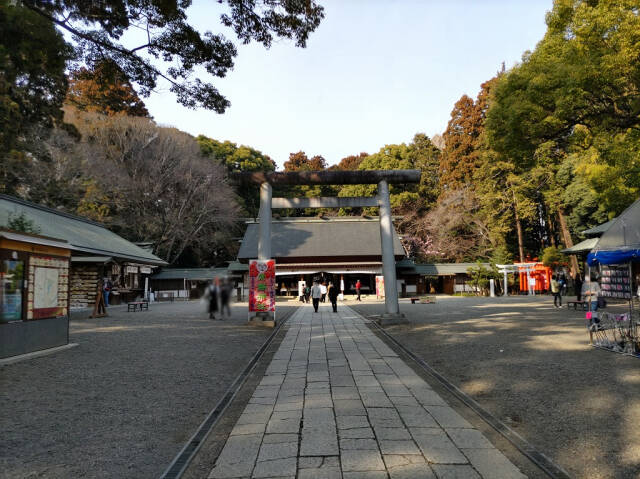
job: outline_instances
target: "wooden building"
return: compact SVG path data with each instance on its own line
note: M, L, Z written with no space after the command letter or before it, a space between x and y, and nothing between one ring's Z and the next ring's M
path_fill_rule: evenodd
M327 282L331 281L339 287L343 280L345 294L355 293L355 282L361 280L363 294L375 294L375 276L382 275L382 260L379 221L378 217L332 217L330 218L285 218L272 221L272 256L276 261L277 293L281 295L297 296L299 280L304 280L309 286L314 278ZM258 235L258 222L249 222L238 255L238 261L244 264L257 257ZM394 234L394 255L397 261L405 258L405 251L397 234Z
M360 279L363 294L375 294L375 277L382 274L382 264L379 222L378 217L332 217L328 218L286 218L272 221L272 255L276 261L277 295L298 296L298 281L303 280L309 285L314 278L327 282L331 281L339 287L343 280L345 294L355 294L355 282ZM394 236L394 251L399 295L403 297L424 294L469 292L473 290L467 270L478 263L443 263L419 264L407 257L397 232ZM238 261L228 266L239 272L239 266L245 267L249 260L257 257L258 223L249 221L238 255Z
M148 290L148 279L154 268L168 264L151 253L116 234L97 222L32 203L10 196L0 194L0 225L7 225L12 217L22 217L32 223L42 235L61 239L67 242L72 253L69 277L70 309L93 307L99 281L108 278L114 286L109 299L110 304L119 304L145 295L145 284Z
M166 297L188 299L196 299L202 296L207 285L214 277L220 278L228 276L227 268L165 268L151 276L150 281L151 288L157 298L161 299Z
M475 292L474 287L469 284L471 278L468 273L468 268L477 266L477 263L415 263L410 260L405 260L397 263L397 271L398 277L403 279L405 284L402 289L408 294L452 294L466 292ZM489 268L489 263L481 263L484 267Z

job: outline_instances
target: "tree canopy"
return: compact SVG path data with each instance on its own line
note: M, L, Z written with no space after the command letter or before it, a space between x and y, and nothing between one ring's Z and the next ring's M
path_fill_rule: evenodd
M207 78L200 78L202 72L214 77L224 77L233 66L237 50L234 44L221 33L200 32L188 21L187 10L191 4L191 0L105 0L97 2L92 0L61 0L53 2L40 0L23 0L13 9L27 9L39 16L50 28L54 26L72 35L76 57L91 68L107 59L117 66L130 81L137 85L140 94L147 97L157 86L160 80L166 82L180 104L192 108L203 108L223 113L230 103ZM221 26L231 29L242 43L258 42L269 48L276 37L292 39L298 47L305 47L309 36L319 25L324 15L324 9L313 0L225 0L226 8L220 13ZM123 37L132 27L145 32L144 41L132 47L124 46Z
M10 0L0 0L0 191L15 193L19 185L19 179L29 165L25 153L33 149L42 129L50 128L62 119L63 114L60 108L66 94L67 84L65 73L65 66L72 57L72 51L52 23L28 9L12 6Z
M299 151L298 153L290 153L289 160L284 163L284 171L319 171L327 168L326 160L322 156L318 155L308 158L305 152Z
M145 105L133 88L129 80L115 63L110 60L104 60L94 65L92 69L81 67L70 72L69 79L69 88L67 93L66 102L81 111L95 112L109 115L124 114L122 115L148 117L149 113Z
M255 149L244 145L239 146L235 143L228 141L220 141L209 138L203 135L198 135L197 141L203 154L215 162L224 166L228 173L240 172L269 171L274 171L276 167L275 163L270 157ZM244 210L247 215L254 217L258 216L259 206L259 185L235 185L235 191L240 205Z

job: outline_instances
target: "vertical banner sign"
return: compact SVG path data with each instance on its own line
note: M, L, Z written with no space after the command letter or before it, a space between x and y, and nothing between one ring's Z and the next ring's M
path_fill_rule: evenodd
M249 312L275 312L276 283L275 266L275 260L250 260L249 265Z
M376 276L375 278L376 290L376 295L378 298L385 297L384 278L384 276Z

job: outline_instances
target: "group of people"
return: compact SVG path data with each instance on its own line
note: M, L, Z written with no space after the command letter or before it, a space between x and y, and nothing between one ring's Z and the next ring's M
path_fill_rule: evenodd
M584 282L578 274L574 280L574 288L577 301L585 301L590 303L590 310L594 311L605 304L604 298L600 297L600 287L598 281L597 274L592 274L590 278L588 274ZM550 287L554 300L554 306L558 308L562 307L562 297L567 294L568 283L565 274L552 274Z
M319 302L325 303L328 296L331 302L331 294L329 294L329 288L333 288L336 292L336 298L339 293L337 287L331 282L328 283L328 285L324 282L319 282L318 280L314 280L314 285L317 284L320 290L320 297ZM312 288L308 286L303 286L301 292L300 301L307 303L309 303L312 296ZM356 300L361 302L361 283L358 279L355 284L356 296L357 294Z
M224 320L226 316L231 317L230 302L232 291L232 284L226 279L221 281L219 278L214 278L204 291L204 297L208 307L209 319L215 320L218 313L219 315L219 320Z
M310 289L310 294L313 304L314 312L317 313L320 301L325 302L325 298L328 297L334 313L337 313L337 303L339 292L338 288L330 281L328 285L320 284L316 279Z

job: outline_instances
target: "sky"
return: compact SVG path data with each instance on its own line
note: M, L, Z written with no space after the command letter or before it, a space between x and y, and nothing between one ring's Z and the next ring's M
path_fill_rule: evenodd
M203 134L221 141L227 140L255 148L270 156L281 168L291 152L304 151L309 156L322 155L330 166L344 157L362 152L374 153L387 144L408 143L418 131L432 136L445 130L454 103L464 94L476 98L481 83L493 77L505 61L507 69L518 63L525 51L532 50L545 33L545 13L552 8L552 0L318 0L325 8L325 19L311 36L306 49L296 48L291 41L279 40L268 50L259 44L239 45L234 69L223 79L213 79L214 84L232 103L223 115L207 110L192 110L180 106L169 91L158 91L144 101L158 124L174 126L195 135ZM223 32L219 19L223 6L209 0L196 0L188 12L190 20L200 31ZM227 36L235 40L231 31Z

